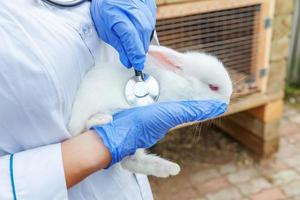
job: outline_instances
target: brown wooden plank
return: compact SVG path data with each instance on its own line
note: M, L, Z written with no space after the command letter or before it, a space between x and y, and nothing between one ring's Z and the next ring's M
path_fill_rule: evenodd
M245 129L241 126L228 119L224 119L222 123L220 124L215 124L231 136L242 144L249 148L252 151L258 155L262 156L266 156L270 155L278 150L279 142L279 137L273 138L274 139L264 141L263 139L257 136L251 132Z
M284 89L285 81L285 77L287 64L287 60L283 59L285 60L280 60L275 62L271 62L270 67L270 69L268 75L268 80L267 89L266 93L273 93L278 91L282 91Z
M269 68L270 54L271 44L272 32L272 28L265 28L265 20L268 19L273 20L274 14L275 0L265 0L263 4L262 5L260 19L261 17L260 34L261 36L259 46L257 49L258 51L258 58L256 74L256 80L258 85L261 92L265 94L267 87L268 76L261 77L260 73L262 69L268 70Z
M284 104L282 99L278 99L280 100L273 101L261 106L248 110L248 113L261 121L265 123L267 123L278 119L281 118L283 111L283 106Z
M227 115L227 119L230 120L235 123L247 130L251 132L255 135L263 140L270 140L279 137L279 131L278 133L280 122L280 115L277 119L270 122L266 123L260 120L246 112L241 112L236 114L228 116Z
M227 112L226 113L227 115L243 111L260 106L265 104L271 101L275 101L279 99L282 99L284 95L283 91L279 91L276 93L270 94L266 95L266 94L257 93L250 95L241 98L235 99L231 102Z

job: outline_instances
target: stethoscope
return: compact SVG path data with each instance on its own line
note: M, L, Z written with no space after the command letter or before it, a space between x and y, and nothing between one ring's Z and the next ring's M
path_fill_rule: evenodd
M131 77L127 82L126 86L125 87L125 97L129 105L138 106L148 105L153 103L157 101L159 97L160 91L160 87L158 81L153 77L148 74L146 74L141 71L134 70L135 74L135 76ZM153 39L154 33L154 29L150 37L150 41Z
M160 92L160 89L158 81L153 77L140 71L134 70L135 74L135 76L131 77L127 82L125 86L125 89L124 94L127 101L129 105L136 106L140 106L152 104L158 100ZM72 7L77 6L87 1L92 1L90 0L41 0L44 2L55 6L62 7ZM154 30L151 35L150 40L152 40L154 34Z

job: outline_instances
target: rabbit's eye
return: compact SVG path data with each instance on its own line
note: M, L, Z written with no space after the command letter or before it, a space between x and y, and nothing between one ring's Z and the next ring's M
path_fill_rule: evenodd
M217 92L219 89L219 87L218 86L213 84L209 84L209 88L213 91Z

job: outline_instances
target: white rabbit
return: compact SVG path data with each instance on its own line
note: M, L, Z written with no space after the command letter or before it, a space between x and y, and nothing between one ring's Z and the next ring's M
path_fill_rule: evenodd
M180 53L166 47L160 46L150 46L146 61L144 72L150 74L158 80L160 85L160 96L158 102L180 100L189 100L218 99L229 103L232 90L232 83L228 73L221 62L215 57L202 53L194 52ZM112 119L112 114L121 109L129 108L124 96L124 88L127 82L134 74L132 69L129 70L123 67L118 61L110 62L101 62L101 59L96 62L96 67L88 72L80 86L73 106L72 115L69 124L69 130L73 135L77 135L93 125L109 123ZM148 154L142 149L137 151L134 155L127 157L121 161L122 167L136 173L140 173L160 177L165 177L178 174L180 170L180 165L154 155Z

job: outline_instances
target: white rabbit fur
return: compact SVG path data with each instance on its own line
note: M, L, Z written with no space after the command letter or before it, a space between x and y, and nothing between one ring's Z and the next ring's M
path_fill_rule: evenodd
M232 91L232 84L229 75L221 62L215 57L202 53L194 52L180 53L168 48L161 46L150 46L145 65L144 72L150 74L158 80L160 85L160 96L158 102L180 100L187 100L218 99L229 103L230 98ZM103 58L96 59L96 66L87 73L82 82L76 96L69 125L69 129L72 135L78 135L86 129L93 125L109 123L112 119L112 114L121 109L129 108L124 96L124 88L126 83L134 74L132 69L128 70L119 63L114 55L110 62L103 62ZM175 175L179 173L180 168L177 164L159 157L155 155L147 154L141 149L136 152L133 156L129 156L121 161L122 167L136 173L140 173L162 177L166 177L170 175ZM219 91L213 91L216 87Z

